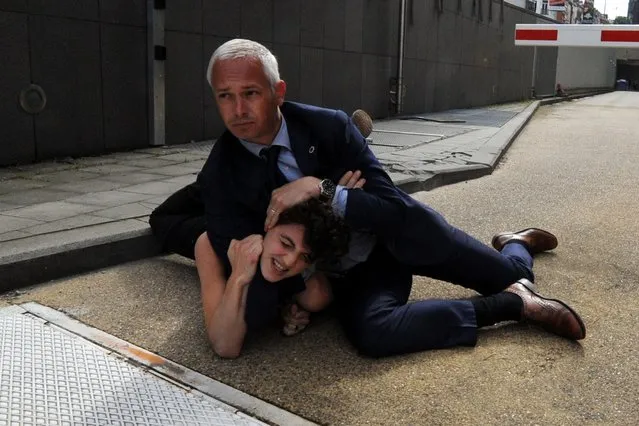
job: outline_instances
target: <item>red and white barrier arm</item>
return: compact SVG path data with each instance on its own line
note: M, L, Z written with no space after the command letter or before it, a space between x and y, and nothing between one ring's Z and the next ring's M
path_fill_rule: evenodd
M571 46L586 47L639 48L639 25L605 25L583 24L517 24L515 34L515 45L522 46Z

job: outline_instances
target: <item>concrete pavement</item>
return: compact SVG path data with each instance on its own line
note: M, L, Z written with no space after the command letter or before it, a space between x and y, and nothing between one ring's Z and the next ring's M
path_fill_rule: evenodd
M147 221L151 211L173 192L194 180L208 155L213 142L198 142L179 146L157 147L90 158L67 159L17 167L0 169L0 277L0 292L77 273L158 254L158 248L150 233ZM493 169L511 142L538 107L539 101L410 116L399 119L375 121L370 145L395 183L408 192L428 189L489 174Z
M413 195L442 213L454 224L487 243L494 232L540 226L557 233L560 246L552 253L538 256L534 267L540 293L566 301L581 314L589 330L586 339L576 344L526 326L508 324L482 331L477 347L419 353L379 360L364 359L353 352L330 313L316 318L305 332L292 338L281 337L276 329L250 339L241 358L229 362L213 356L204 334L197 276L192 263L176 256L157 257L68 278L3 296L0 303L38 302L65 312L89 324L308 419L325 424L348 425L451 425L534 425L636 425L639 405L635 392L639 385L639 336L636 331L636 320L639 316L639 258L636 183L639 179L637 148L639 93L616 93L540 109L509 150L504 161L490 176ZM475 293L430 279L416 278L410 299L467 297Z

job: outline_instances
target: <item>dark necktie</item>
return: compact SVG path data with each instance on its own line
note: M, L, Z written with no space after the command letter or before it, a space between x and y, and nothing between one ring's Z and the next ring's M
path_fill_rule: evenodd
M286 179L279 169L278 164L278 160L281 148L281 146L276 145L261 149L260 156L266 161L267 187L270 197L270 192L287 183Z

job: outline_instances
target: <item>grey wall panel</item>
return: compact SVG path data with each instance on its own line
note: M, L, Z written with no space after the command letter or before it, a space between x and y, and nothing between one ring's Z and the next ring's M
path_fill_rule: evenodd
M556 71L558 48L556 47L540 47L538 50L537 66L536 85L536 91L538 95L554 94L555 90Z
M0 74L0 115L2 122L0 128L0 165L6 165L18 162L28 162L35 159L35 150L33 118L21 109L18 102L19 92L30 84L30 67L28 43L29 39L27 21L27 16L23 14L6 12L0 12L0 58L12 58L3 64Z
M403 113L419 113L425 111L425 104L426 96L425 96L427 64L425 60L411 59L406 59L404 63L404 79L405 95L403 109Z
M477 52L480 48L478 41L480 25L478 25L476 21L465 18L459 19L460 27L460 34L458 39L461 43L461 64L471 66L476 64L476 60Z
M435 100L435 93L437 81L437 63L430 61L426 61L426 67L424 81L424 92L425 96L424 107L424 111L430 111L434 110Z
M410 58L421 59L433 58L436 51L437 41L437 31L438 21L437 14L429 2L419 1L408 2L406 26L406 44L405 49L406 57Z
M170 1L170 0L166 2L165 23L165 28L168 30L189 32L196 33L201 33L203 24L202 13L202 4L203 0L188 0Z
M301 47L300 54L300 81L299 98L301 102L319 105L323 105L323 93L322 93L324 61L324 53L323 49L305 47Z
M582 47L560 47L558 51L556 78L557 82L561 84L564 89L575 88L600 87L610 87L614 85L615 75L614 64L618 54L612 49L597 49ZM623 75L621 68L618 71L619 75ZM589 72L582 72L587 69Z
M362 59L362 73L361 77L362 85L362 107L374 117L385 117L389 115L390 83L390 79L394 74L395 67L390 58L384 56L363 54Z
M30 16L31 57L33 82L42 86L47 94L47 106L35 119L37 151L38 158L45 158L93 154L101 153L104 149L103 132L101 78L99 34L99 23L41 16Z
M464 17L445 13L440 15L439 19L437 51L437 60L446 63L457 64L461 63L461 57L462 48L458 38L461 33L461 27Z
M424 57L428 60L433 61L437 60L437 53L439 41L438 37L439 27L439 17L429 6L426 10L425 23L422 27L422 33L423 41L425 44L425 53Z
M345 0L324 0L324 34L323 47L329 49L344 50L345 44Z
M272 42L273 38L273 0L243 0L241 10L241 31L242 37L262 42Z
M276 0L273 4L274 11L273 40L276 43L283 43L300 45L300 29L301 11L300 0Z
M460 66L460 73L459 75L461 83L460 92L459 90L458 107L461 108L465 108L470 106L475 96L476 88L476 77L474 74L474 69L475 67L464 64Z
M224 125L219 115L215 102L212 91L207 82L203 71L202 78L193 77L201 82L203 101L204 139L210 139L219 137L224 130ZM203 48L202 65L205 72L210 58L215 49L225 42L229 40L228 38L205 36L203 42Z
M456 4L455 0L430 0L433 4L433 10L437 11L439 10L437 6L436 7L436 3L441 1L443 6L443 10L447 12L448 13L455 12L457 11ZM455 2L454 4L452 3Z
M166 36L167 59L166 64L166 140L167 144L173 144L186 143L192 140L203 140L203 102L202 83L205 73L202 55L202 36L197 34L188 34L179 32L167 31Z
M398 49L399 6L399 2L391 2L380 0L370 0L364 9L363 30L363 52L371 54L393 56L397 55Z
M289 100L299 101L300 97L300 47L296 46L280 44L275 44L272 50L278 60L281 78L287 83L287 91L286 98Z
M349 53L325 50L323 60L323 105L332 108L341 109L350 114L356 109L361 107L361 98L362 82L361 78L362 60L362 55L358 53Z
M108 24L102 24L101 35L103 100L104 118L104 137L106 149L111 150L122 148L142 147L148 145L147 108L146 38L146 30L142 28Z
M99 19L99 11L98 0L58 0L54 1L48 0L28 0L29 12L35 14L43 14L53 16L66 17L93 20Z
M486 46L484 46L482 50L485 58L487 58L486 65L490 67L500 67L499 61L500 43L500 37L497 31L493 28L487 27L486 30Z
M28 0L0 0L0 10L9 11L26 12L28 9Z
M488 27L484 25L479 25L477 35L476 41L477 45L476 53L474 59L473 65L483 67L489 66L491 62L491 58L496 47L491 44L488 34Z
M346 51L357 52L362 52L362 38L363 20L364 0L345 0L345 22L344 43Z
M300 32L300 40L302 46L315 47L322 47L324 39L324 7L320 1L301 1Z
M435 110L447 110L455 107L459 94L460 89L459 86L460 65L456 64L440 63L437 64L437 78L436 82L434 106Z
M241 32L241 2L237 0L203 0L202 9L203 32L208 35L232 37L239 37Z
M461 16L468 19L475 19L475 14L473 13L473 9L472 0L471 1L467 0L462 0L462 9L461 13L458 13ZM455 9L456 14L459 10L456 8Z
M146 0L100 0L100 19L104 22L140 26L146 26L147 22L146 6L147 2Z
M493 2L493 18L492 22L489 23L489 27L494 29L498 31L500 31L502 27L502 23L500 21L500 7L499 2Z

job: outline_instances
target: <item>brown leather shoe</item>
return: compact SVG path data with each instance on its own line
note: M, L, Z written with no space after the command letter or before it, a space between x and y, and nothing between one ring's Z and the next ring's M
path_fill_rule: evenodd
M551 250L557 247L558 243L557 238L551 233L541 229L535 228L529 228L518 232L507 232L496 234L492 240L492 246L500 252L506 244L513 241L518 241L523 242L532 255L545 251Z
M525 279L521 279L504 290L513 293L521 297L523 302L522 315L522 321L537 325L550 332L573 340L580 340L586 337L586 330L585 325L577 313L566 304L558 300L545 298L536 293L529 287L530 281Z

